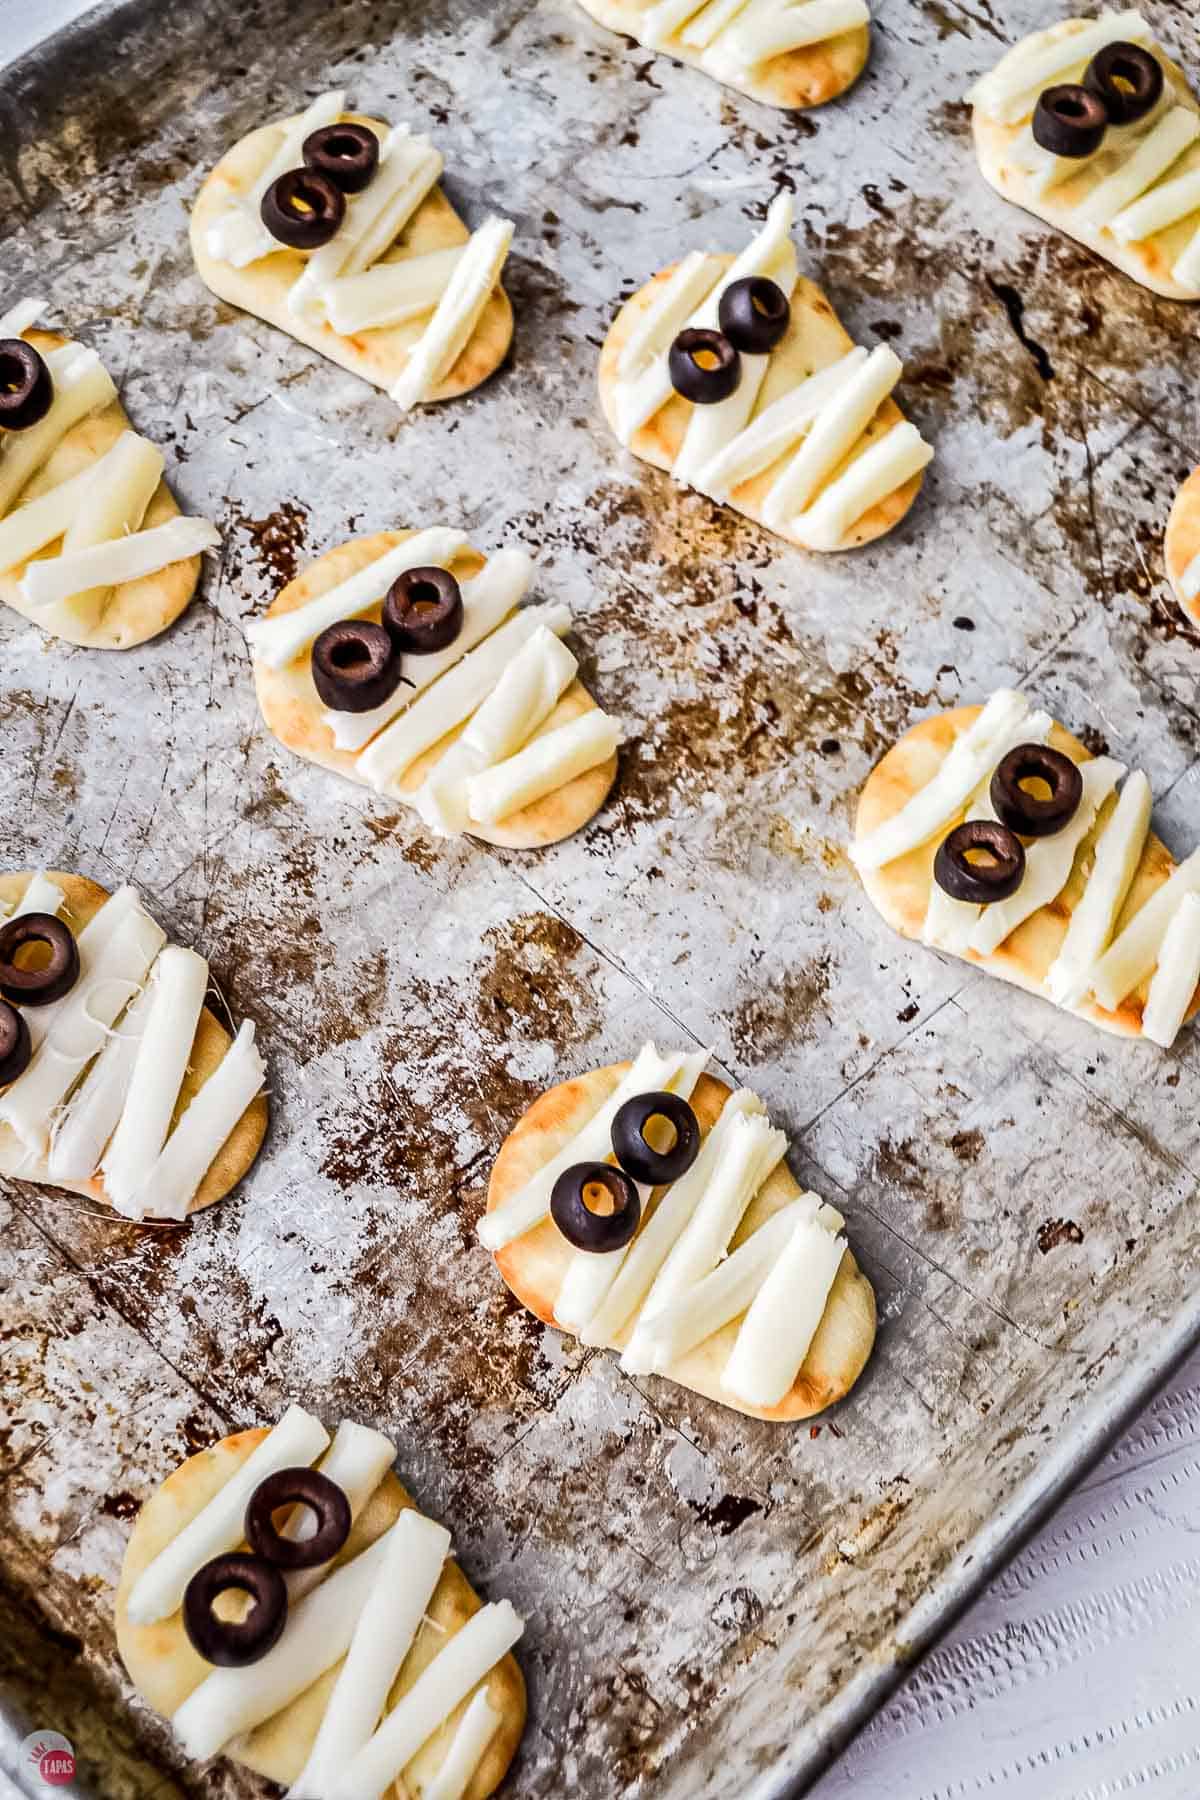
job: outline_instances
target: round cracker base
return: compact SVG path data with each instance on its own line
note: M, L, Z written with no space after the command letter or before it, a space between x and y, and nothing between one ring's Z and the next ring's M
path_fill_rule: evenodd
M824 41L775 56L749 71L742 80L713 75L702 56L681 42L664 49L659 53L699 69L726 86L764 104L788 110L810 109L833 101L855 84L865 68L870 56L870 29L864 26ZM579 0L584 10L601 25L641 43L637 22L654 0ZM658 51L658 46L642 46Z
M127 650L164 632L189 605L199 581L203 560L198 556L173 563L155 574L112 587L98 621L90 626L80 620L76 626L62 617L62 609L54 609L54 629L45 623L47 609L30 605L20 586L28 561L0 573L0 600L53 637L83 648ZM17 504L32 500L94 464L126 430L135 430L118 399L109 406L77 423L63 438L47 460L22 491ZM142 522L146 530L180 516L180 509L164 480L160 480ZM57 334L30 330L24 338L42 352L65 346L69 340ZM58 547L54 542L30 561L55 555Z
M756 1408L729 1395L720 1378L741 1323L736 1319L666 1370L667 1378L743 1414L770 1422L792 1422L809 1418L845 1397L861 1374L874 1343L876 1320L874 1291L847 1248L807 1357L789 1393L773 1408ZM493 1166L487 1196L488 1212L514 1195L561 1149L606 1100L632 1066L629 1061L588 1072L546 1091L525 1113L504 1142ZM549 1218L496 1253L494 1259L510 1291L545 1324L554 1325L554 1300L573 1252ZM731 1242L734 1248L802 1191L784 1162L779 1164L754 1198ZM711 1130L732 1090L719 1078L703 1074L690 1100L704 1134ZM632 1329L627 1326L607 1347L618 1351L627 1344Z
M936 774L955 739L981 714L981 706L969 706L934 715L910 728L884 756L863 785L855 823L856 842L893 815ZM958 959L975 965L1045 999L1045 976L1057 956L1085 884L1078 861L1067 886L1051 904L1038 909L988 957L970 951ZM935 839L880 869L858 871L867 895L888 924L905 937L920 940L933 882L933 863L939 839ZM1118 930L1170 875L1176 863L1158 838L1151 832L1118 922ZM1111 1013L1092 1001L1071 1010L1114 1035L1139 1037L1148 983L1143 983ZM1081 763L1091 760L1091 753L1057 722L1051 730L1050 744ZM1186 1015L1191 1018L1200 1003L1199 988Z
M1200 626L1200 593L1190 600L1185 599L1182 589L1184 575L1192 563L1200 554L1200 467L1188 479L1179 491L1169 516L1164 542L1164 555L1167 575L1182 612L1194 623Z
M238 1433L187 1459L141 1508L126 1550L116 1595L115 1618L117 1645L135 1688L156 1711L168 1719L210 1670L187 1640L179 1612L151 1626L133 1625L127 1615L127 1598L140 1573L232 1476L269 1432L265 1426ZM292 1783L303 1769L341 1666L340 1662L294 1701L245 1737L232 1759L282 1785ZM486 1800L506 1774L524 1729L526 1713L525 1684L519 1667L510 1653L488 1675L487 1694L502 1721L467 1790L467 1800ZM447 1633L455 1633L483 1604L455 1562L446 1563L428 1612L436 1626L422 1625L413 1649L389 1696L389 1709L435 1656ZM348 1560L383 1534L404 1509L415 1504L396 1477L389 1472L357 1518L335 1566ZM441 1761L470 1696L427 1743L410 1766L422 1791ZM390 1791L396 1800L408 1800L398 1782Z
M312 681L310 652L304 651L279 670L256 658L253 666L258 705L268 729L287 749L374 792L357 767L356 753L338 749L323 716L325 710ZM501 848L540 849L568 837L588 823L602 807L616 779L619 758L615 754L531 805L490 826L472 827L469 835ZM284 614L327 592L411 536L411 529L353 539L318 557L276 596L265 616L269 618ZM386 791L402 799L416 792L435 763L466 726L452 729L406 770L398 785ZM596 707L595 700L577 677L537 733L541 735ZM452 560L450 570L461 583L481 571L486 560L470 547ZM381 602L359 616L378 621L383 610Z
M195 267L208 288L219 298L257 316L357 376L388 392L402 373L426 320L342 336L326 323L317 323L293 314L287 305L290 289L303 270L308 257L286 247L241 269L212 257L206 248L207 232L235 199L249 192L273 152L278 128L296 122L294 116L251 132L226 152L203 184L192 211L189 233ZM513 335L513 311L502 283L497 282L473 333L447 375L422 404L456 398L476 388L497 370L507 355ZM388 263L465 243L471 234L440 188L435 185L380 263ZM383 137L390 127L366 115L346 114L344 118L366 125Z
M793 293L788 331L773 353L756 408L760 411L814 372L837 361L855 346L820 287L801 276ZM833 552L815 550L791 532L778 532L763 516L761 507L778 472L778 462L735 488L726 500L713 503L728 506L791 544L812 554L831 554L871 543L893 530L910 510L924 482L922 471L861 516ZM669 280L677 264L662 269L623 304L605 338L599 365L599 394L607 422L617 436L616 392L618 367L623 348L637 320L655 303L660 285ZM693 408L675 394L633 437L629 447L637 457L670 474L686 433ZM835 476L906 417L890 395L877 411L852 454L835 472ZM726 269L736 260L731 254L718 259Z
M260 1093L249 1105L211 1163L188 1208L189 1215L215 1203L240 1183L257 1157L267 1130L269 1111L266 1093ZM206 1004L201 1012L187 1069L173 1115L172 1125L219 1064L233 1039ZM8 1126L0 1126L0 1171L20 1180L74 1193L112 1208L99 1175L83 1183L53 1181L42 1161L33 1162ZM77 934L110 896L104 888L83 876L50 869L46 875L63 891L64 903L60 913ZM9 909L19 901L32 877L31 871L0 876L0 904Z

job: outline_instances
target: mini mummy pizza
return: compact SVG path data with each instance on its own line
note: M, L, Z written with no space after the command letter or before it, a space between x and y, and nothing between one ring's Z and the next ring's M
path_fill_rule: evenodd
M512 223L493 215L471 234L439 188L443 159L426 137L345 111L343 92L321 95L304 113L254 131L227 152L203 185L193 211L189 236L200 277L216 295L260 317L387 392L401 408L460 396L482 383L503 361L512 337L512 312L500 279L513 234Z
M651 48L695 66L751 98L788 109L813 107L834 99L853 85L866 65L870 47L870 14L866 0L579 0L586 11L600 23Z
M1200 105L1182 73L1155 41L1150 27L1136 10L1059 22L1024 39L970 90L976 151L984 176L1002 195L1081 242L1152 291L1175 299L1200 300Z
M218 544L219 534L208 520L183 517L163 478L163 453L132 430L111 378L94 350L34 326L47 309L45 301L31 298L0 316L0 599L51 634L84 647L125 649L161 633L184 610L194 593L201 569L200 553Z
M1165 539L1165 559L1168 578L1181 607L1193 622L1200 624L1200 468L1185 483L1177 496L1168 521Z
M792 201L783 193L772 202L764 227L738 257L693 253L659 273L622 306L604 342L598 375L602 405L616 436L639 457L804 548L827 553L864 544L889 532L910 509L933 451L890 398L903 368L890 347L855 347L821 290L798 274L791 237Z
M485 560L455 528L437 527L352 540L318 559L279 593L265 617L247 628L260 707L269 729L289 750L414 807L437 836L467 833L499 846L527 848L549 845L582 827L601 806L615 779L620 726L597 706L577 675L577 660L561 640L570 627L570 611L562 604L522 605L534 568L525 553L509 547Z
M1178 866L1150 829L1151 795L1147 777L1106 756L1091 756L1077 740L1018 693L1002 689L982 707L964 707L917 723L882 759L862 790L851 856L873 903L894 929L977 964L1115 1034L1140 1036L1167 1048L1200 1001L1200 849Z
M274 1427L241 1431L183 1462L142 1508L127 1549L116 1598L116 1641L140 1695L169 1720L185 1752L200 1762L221 1753L288 1789L290 1800L374 1800L396 1793L432 1800L484 1800L502 1781L524 1729L525 1684L511 1653L524 1625L507 1600L484 1605L452 1559L449 1532L420 1513L391 1469L396 1447L380 1432L344 1421L332 1439L317 1419L293 1404Z
M505 1141L494 1166L479 1234L513 1293L544 1322L572 1332L584 1343L622 1350L621 1367L631 1374L657 1373L748 1415L773 1422L809 1417L847 1395L867 1361L875 1336L875 1295L842 1234L843 1217L814 1194L801 1192L785 1163L786 1137L771 1126L761 1099L703 1072L708 1053L662 1055L649 1043L631 1063L602 1068L557 1086L537 1100Z
M0 1173L73 1191L105 1203L127 1219L178 1219L225 1196L245 1175L261 1146L267 1123L263 1065L250 1021L232 1038L205 1004L209 965L192 950L171 944L129 885L112 894L77 874L0 875Z

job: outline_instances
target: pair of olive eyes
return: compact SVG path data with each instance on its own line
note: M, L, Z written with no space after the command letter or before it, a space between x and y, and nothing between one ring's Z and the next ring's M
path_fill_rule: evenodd
M716 404L732 395L741 381L741 355L770 353L784 336L790 321L790 303L784 291L766 277L749 277L730 284L721 295L718 311L718 329L688 328L678 334L668 352L668 369L673 388L684 398L698 405Z
M949 833L939 846L934 862L934 880L954 900L985 905L1006 899L1018 890L1025 875L1026 857L1022 836L1038 839L1062 831L1075 815L1082 797L1082 778L1078 765L1061 752L1042 745L1022 745L1007 754L997 766L988 791L996 820L968 820ZM1049 793L1039 798L1023 784L1036 780L1044 783Z
M381 623L360 619L342 620L326 628L314 641L311 654L311 672L318 696L330 710L353 713L368 712L388 701L402 680L402 654L424 655L443 650L453 643L462 629L464 611L460 585L452 574L443 568L430 566L406 570L393 584L384 600Z
M611 1142L617 1163L595 1162L574 1164L562 1172L552 1187L550 1212L560 1232L574 1248L601 1254L622 1248L634 1238L642 1215L639 1187L661 1187L678 1180L693 1166L700 1149L700 1127L695 1113L686 1100L665 1090L632 1097L615 1112L611 1128ZM646 1137L652 1121L662 1121L672 1128L675 1140L668 1149L659 1152ZM601 1212L591 1202L608 1201L610 1210Z
M1164 88L1164 70L1155 56L1137 44L1116 41L1103 49L1090 61L1081 84L1060 84L1043 91L1038 100L1031 127L1035 143L1052 154L1067 158L1085 158L1098 150L1110 125L1131 125L1148 115L1158 103Z
M302 167L283 172L267 189L260 204L260 218L274 239L295 250L317 250L332 239L345 219L346 196L359 193L369 185L379 165L379 140L369 128L351 123L338 123L318 129L306 138L302 147Z

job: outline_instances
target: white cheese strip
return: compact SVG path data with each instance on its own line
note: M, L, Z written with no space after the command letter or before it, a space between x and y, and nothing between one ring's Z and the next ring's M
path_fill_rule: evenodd
M954 821L975 790L995 766L995 750L1029 715L1028 701L1014 690L1002 689L993 694L977 718L956 739L934 777L897 812L874 829L849 851L850 859L862 870L882 867L922 845Z
M681 42L694 50L704 51L710 48L735 19L747 10L747 0L711 0L704 10L695 16L680 34Z
M1106 757L1096 757L1081 766L1083 789L1080 804L1066 827L1051 836L1031 841L1026 848L1026 868L1020 887L1007 899L985 906L970 939L970 949L980 955L991 955L1032 913L1054 901L1069 880L1077 852L1091 830L1097 815L1125 773L1125 765Z
M594 1316L606 1297L631 1248L627 1245L613 1252L599 1253L576 1250L570 1256L554 1306L555 1323L578 1334ZM689 1101L708 1060L709 1051L670 1057L670 1073L652 1091L670 1091ZM671 1132L663 1125L650 1121L654 1147L661 1148L672 1141ZM652 1185L638 1184L638 1192L644 1214L654 1189Z
M471 338L501 274L514 234L513 222L493 215L473 234L446 287L427 328L411 350L404 369L390 391L391 398L405 411L427 398L447 376Z
M544 722L574 678L578 667L576 658L552 631L541 625L513 659L460 736L439 759L412 801L436 835L453 836L469 829L466 780L512 756Z
M1171 1047L1183 1023L1200 978L1200 896L1189 892L1181 900L1164 934L1157 967L1151 981L1143 1014L1142 1035L1163 1048Z
M7 514L32 476L41 468L68 432L83 419L111 404L117 398L115 385L95 353L72 344L67 358L50 357L55 396L44 418L24 431L5 433L0 462L0 515Z
M515 1194L480 1219L477 1229L478 1238L493 1253L537 1226L549 1214L551 1189L560 1175L575 1163L602 1161L611 1153L611 1121L625 1101L654 1089L654 1075L662 1060L654 1044L647 1042L613 1092L571 1139Z
M805 545L815 550L830 551L840 548L853 525L862 516L926 467L935 454L911 422L902 422L870 446L820 495L814 505L792 522L792 529Z
M48 302L35 296L18 302L10 309L0 316L0 338L20 338L42 318L48 310Z
M802 437L837 390L843 389L868 360L868 350L857 346L837 362L817 372L775 401L697 472L693 485L715 499L726 499L735 487L759 474Z
M717 258L701 252L691 252L679 262L653 302L635 323L620 353L617 369L618 377L623 381L637 374L650 359L666 351L689 317L721 277L721 266Z
M357 1518L395 1460L395 1444L382 1433L353 1421L343 1421L338 1427L331 1445L319 1464L320 1472L342 1489L349 1503L352 1523ZM290 1605L294 1605L325 1578L329 1570L329 1562L288 1572L285 1577ZM314 1535L318 1521L310 1509L298 1505L283 1526L281 1535L302 1541Z
M66 1116L53 1133L47 1167L52 1182L84 1182L96 1173L103 1151L121 1116L151 999L149 986L137 996L121 1018L71 1100Z
M23 1074L7 1088L0 1102L0 1122L9 1124L27 1148L39 1155L47 1154L51 1117L91 1058L102 1048L109 1028L143 982L149 968L166 939L160 928L140 909L127 914L89 975L83 974L65 997L60 1011Z
M123 446L134 434L127 431L93 464L33 500L17 506L0 524L0 569L14 568L69 531L94 484L102 481L106 484L111 473L117 469L124 454Z
M502 1722L501 1716L491 1705L486 1688L481 1688L472 1698L457 1728L441 1766L423 1791L422 1800L462 1800L486 1751Z
M570 611L565 605L527 606L503 624L405 709L358 758L357 767L378 791L385 791L419 757L475 711L494 687L514 654L542 627L561 637L571 627Z
M136 890L127 885L107 897L85 927L75 935L80 964L80 981L87 981L93 978L120 925L141 906ZM35 1052L69 1004L71 997L70 992L60 1000L44 1007L24 1009L32 1046Z
M135 1220L149 1217L181 1220L187 1217L189 1204L218 1152L264 1083L265 1066L255 1043L255 1025L245 1020L215 1071L194 1096L140 1186L116 1209Z
M1180 591L1184 600L1190 601L1200 597L1200 553L1186 567L1180 580ZM1200 264L1197 265L1197 280L1200 284Z
M896 386L902 372L902 362L888 346L881 345L872 350L865 363L852 373L843 388L834 392L816 418L803 443L771 487L763 503L763 516L774 529L784 525L803 509L857 443L880 406Z
M817 1331L846 1248L845 1238L831 1234L812 1218L798 1220L789 1241L771 1269L750 1306L723 1371L722 1385L732 1394L751 1405L767 1408L778 1406L793 1385Z
M8 921L36 912L56 916L64 902L63 891L42 871L37 871L30 879L21 898L6 916Z
M637 23L638 40L647 47L661 49L706 4L706 0L659 0L639 15Z
M374 266L355 275L336 279L324 290L325 315L335 331L343 335L400 324L434 309L465 251L465 244Z
M406 1508L388 1533L388 1547L374 1586L355 1625L348 1652L329 1699L305 1767L289 1791L288 1800L326 1800L344 1767L369 1741L384 1710L393 1681L414 1642L450 1550L450 1533L412 1508Z
M1099 229L1106 227L1160 178L1187 148L1200 137L1200 116L1189 107L1177 106L1168 112L1126 160L1092 190L1075 210L1075 216L1082 224Z
M1198 228L1173 269L1173 278L1181 285L1200 292L1200 228ZM1200 579L1198 579L1196 591L1200 591Z
M1031 112L1039 93L1062 78L1067 71L1087 62L1109 43L1125 40L1147 45L1153 41L1150 27L1135 9L1116 14L1108 13L1078 32L1063 35L1038 45L1019 44L967 92L965 99L999 122L1014 123Z
M406 126L393 129L381 150L380 168L368 187L349 199L345 218L334 238L311 254L302 273L289 290L288 307L294 315L318 318L323 314L325 295L332 281L363 272L389 249L441 176L444 160L427 139L410 135Z
M1091 985L1096 998L1106 1010L1113 1011L1153 971L1170 920L1184 895L1200 891L1200 848L1173 870L1172 874L1139 909L1118 935L1095 967Z
M274 1647L254 1664L241 1668L217 1667L203 1679L175 1712L170 1722L187 1756L203 1761L289 1704L346 1654L357 1622L377 1584L388 1556L392 1526L356 1557L333 1570L323 1582L290 1609L284 1632ZM252 1491L270 1470L263 1470L239 1494L240 1510L236 1541L240 1541L241 1518ZM290 1463L313 1462L315 1453L289 1458ZM235 1482L252 1467L252 1456L234 1478Z
M245 1509L258 1484L280 1469L313 1463L329 1444L329 1437L319 1420L293 1404L237 1471L212 1498L143 1570L129 1593L126 1611L131 1623L147 1626L172 1615L181 1605L185 1589L192 1576L212 1558L233 1550L242 1542ZM249 1680L242 1671L228 1671Z
M691 1218L708 1184L734 1120L739 1116L762 1115L765 1111L760 1098L743 1088L729 1096L714 1127L702 1140L700 1152L691 1169L665 1191L653 1215L637 1234L602 1305L578 1334L585 1344L611 1344L648 1297L665 1260ZM637 1370L622 1357L622 1365L629 1372L650 1372L652 1360Z
M742 354L741 377L735 390L721 402L703 406L694 405L685 434L671 469L677 480L697 486L698 473L742 433L751 416L770 363L770 355ZM776 275L776 283L790 300L795 284L797 272L794 253L788 245L788 255Z
M1142 241L1174 224L1200 208L1200 167L1152 188L1145 196L1125 208L1112 218L1109 227L1114 237L1123 243Z
M379 1800L407 1764L437 1728L518 1641L523 1631L523 1622L508 1601L486 1605L446 1641L444 1647L392 1709L367 1745L354 1757L327 1792L326 1800Z
M608 759L617 751L622 735L618 721L594 707L569 722L542 734L513 756L467 780L467 804L472 823L493 824L513 815Z
M64 557L139 530L165 468L162 452L147 439L126 431L92 469L92 479L64 535L61 552ZM98 619L111 589L103 585L74 592L63 603L74 620L92 624Z
M312 132L339 120L343 112L344 92L336 91L319 97L291 125L278 128L278 144L243 200L236 201L210 228L206 237L209 255L241 267L283 248L263 226L260 216L261 202L268 188L283 174L301 164L303 143Z
M327 626L362 613L381 600L397 577L410 568L424 566L447 567L467 545L463 533L443 527L429 527L412 535L333 588L288 613L253 621L246 627L246 637L254 656L272 668L282 668L307 647Z
M805 4L792 6L772 18L764 14L736 23L723 41L730 61L745 69L750 69L772 58L812 44L823 42L842 33L858 29L870 23L870 12L864 0L806 0Z
M1049 995L1057 1004L1068 1008L1080 1005L1089 990L1094 968L1108 946L1142 856L1151 818L1152 798L1149 781L1141 771L1134 771L1126 781L1116 806L1097 842L1093 866L1080 900L1073 913L1056 961L1048 969L1044 984Z
M126 1102L102 1163L105 1193L117 1209L124 1212L162 1150L189 1061L208 983L208 964L204 958L183 946L167 945L156 960L149 987L150 1005L144 1021Z
M493 554L477 576L461 584L463 616L458 636L443 651L405 658L405 681L385 704L362 714L326 711L321 718L332 731L336 747L360 750L425 689L465 657L466 653L495 630L525 595L532 579L533 563L523 551L507 547Z
M178 517L165 524L28 565L21 584L23 593L31 605L43 607L68 599L82 589L98 585L115 586L140 579L219 545L221 536L214 525L205 519Z

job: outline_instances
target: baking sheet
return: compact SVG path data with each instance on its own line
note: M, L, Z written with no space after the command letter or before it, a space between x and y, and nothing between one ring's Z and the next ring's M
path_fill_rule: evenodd
M111 1598L131 1514L182 1454L297 1400L393 1430L409 1488L450 1527L471 1579L526 1611L531 1717L512 1795L778 1796L805 1779L1199 1331L1194 1194L1200 1149L1193 1038L1169 1056L1097 1035L1037 1001L889 934L841 856L859 783L893 735L920 712L1020 680L1074 730L1150 774L1162 835L1189 850L1199 817L1197 643L1166 596L1160 535L1175 488L1199 458L1200 314L1154 298L993 196L975 170L960 93L1012 38L1046 20L1038 0L876 0L876 55L859 89L821 114L784 118L604 32L565 0L175 8L145 0L97 11L7 74L0 97L4 291L51 293L56 316L105 355L136 424L164 447L184 506L219 519L226 547L199 600L164 639L118 658L69 650L5 613L4 860L136 881L172 936L206 952L236 1014L256 1017L272 1074L273 1131L244 1189L188 1228L141 1229L14 1183L0 1194L5 1427L0 1672L24 1717L73 1737L85 1777L111 1798L262 1792L229 1765L190 1769L127 1689L111 1635ZM720 1070L757 1088L792 1136L796 1172L841 1206L881 1304L877 1355L849 1403L810 1429L765 1428L547 1333L515 1305L472 1235L491 1155L528 1100L559 1076L630 1053L645 1038L711 1044ZM573 605L588 686L630 725L618 790L591 828L550 854L431 843L413 818L286 756L259 729L241 625L304 560L354 531L458 518L483 549L520 541L539 559L539 590ZM860 342L891 341L907 364L902 403L939 451L922 499L897 534L853 557L807 558L623 455L606 432L593 394L596 351L618 298L687 248L738 248L780 184L796 192L802 260ZM383 396L208 295L189 266L184 218L203 171L236 135L342 82L359 106L433 130L459 211L515 217L513 358L475 397L403 419ZM1200 43L1187 7L1163 2L1144 9L1182 63L1200 72Z

